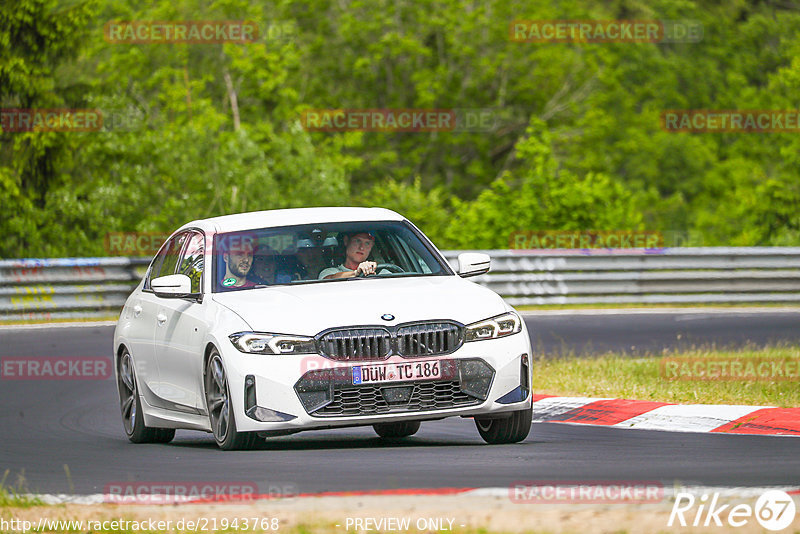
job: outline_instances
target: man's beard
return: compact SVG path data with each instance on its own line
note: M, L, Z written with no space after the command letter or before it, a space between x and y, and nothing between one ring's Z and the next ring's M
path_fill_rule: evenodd
M230 264L229 268L232 274L238 277L242 278L246 277L247 273L249 272L249 268L247 269L248 270L243 272L239 267L239 266L235 264Z

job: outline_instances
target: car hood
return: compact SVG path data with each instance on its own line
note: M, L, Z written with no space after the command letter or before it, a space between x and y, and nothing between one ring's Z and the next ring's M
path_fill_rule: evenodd
M313 336L327 328L358 325L391 325L418 320L451 319L466 324L501 314L510 309L499 295L484 287L456 276L430 276L409 278L372 278L271 287L213 294L213 299L237 314L256 331ZM380 318L385 314L392 314L395 320L387 321Z

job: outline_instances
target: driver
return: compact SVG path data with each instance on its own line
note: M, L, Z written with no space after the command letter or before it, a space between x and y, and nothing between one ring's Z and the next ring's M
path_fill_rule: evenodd
M376 274L377 263L373 261L367 261L373 247L375 240L374 236L368 232L357 232L357 233L344 236L343 241L346 248L345 253L345 260L343 264L322 270L319 275L319 279L351 278L361 274L366 276Z

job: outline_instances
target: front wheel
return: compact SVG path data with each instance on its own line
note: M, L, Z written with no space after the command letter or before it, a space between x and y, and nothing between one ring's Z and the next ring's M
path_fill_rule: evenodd
M401 438L410 436L416 433L420 427L420 421L403 421L405 422L385 423L379 423L372 425L375 431L381 438Z
M532 407L512 413L511 417L500 419L484 419L476 418L475 423L480 435L485 442L491 444L503 444L516 443L525 439L530 432L532 419Z
M223 450L232 450L251 449L259 439L256 432L241 432L237 431L227 378L220 354L215 349L211 355L206 371L205 384L206 403L213 435L218 446Z
M133 359L126 347L120 357L117 377L123 426L129 440L134 443L168 443L174 438L175 430L166 428L154 428L145 426L137 384Z

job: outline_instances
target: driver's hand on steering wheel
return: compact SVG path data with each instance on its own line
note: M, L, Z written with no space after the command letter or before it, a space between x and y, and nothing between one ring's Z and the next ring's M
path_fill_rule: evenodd
M355 271L356 277L360 274L365 276L368 275L376 274L376 268L378 263L370 261L366 261L361 263L360 263Z

